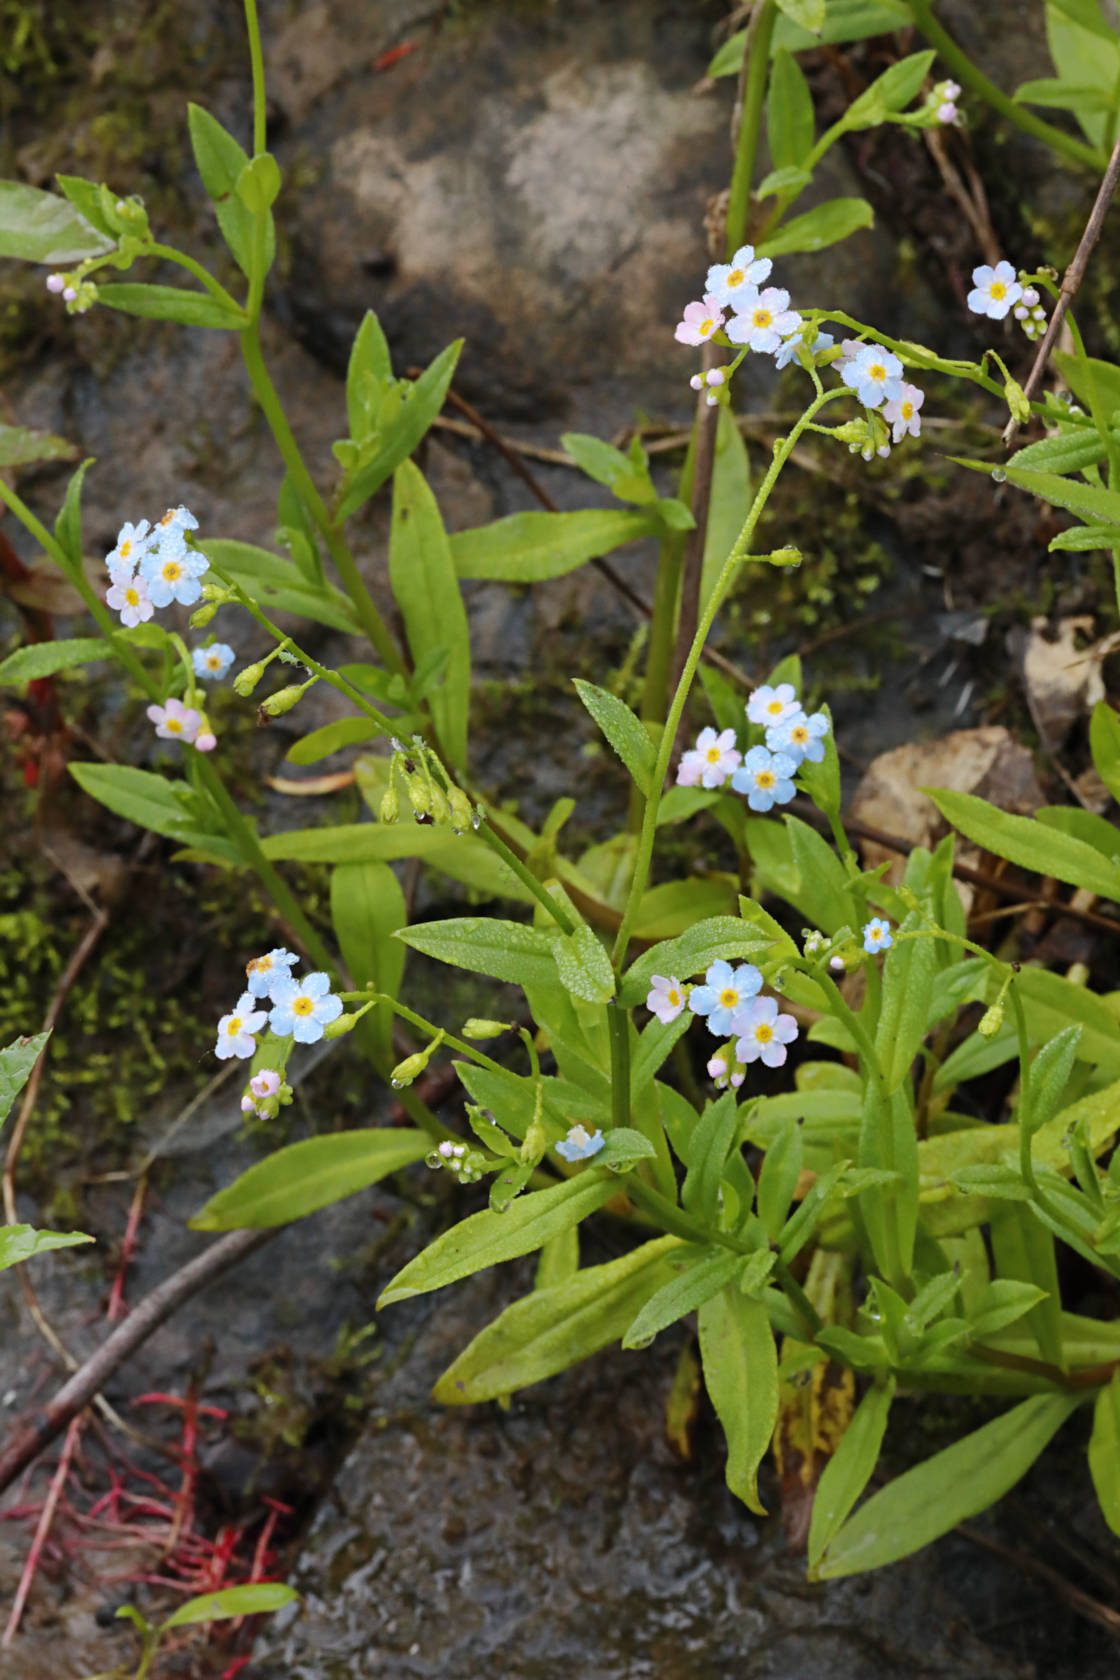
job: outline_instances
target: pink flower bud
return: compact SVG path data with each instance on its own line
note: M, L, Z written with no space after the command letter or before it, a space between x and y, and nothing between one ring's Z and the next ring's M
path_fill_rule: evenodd
M78 293L74 287L66 285L62 293L63 298L67 302L72 302L77 299Z
M204 731L197 736L194 743L196 750L203 752L210 752L216 747L217 743L216 737L212 732Z
M49 275L46 281L47 289L51 292L57 294L63 292L66 283L63 275L56 273Z

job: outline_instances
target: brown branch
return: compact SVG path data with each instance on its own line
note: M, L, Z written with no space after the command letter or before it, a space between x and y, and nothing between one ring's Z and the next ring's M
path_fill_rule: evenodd
M1024 397L1029 403L1034 397L1069 306L1080 287L1089 258L1100 236L1120 175L1120 138L1114 148L1076 252L1062 280L1058 299L1047 330L1040 344L1031 369L1023 388ZM1004 431L1003 440L1008 445L1020 423L1012 417Z
M1114 1635L1120 1634L1120 1613L1088 1594L1043 1560L1021 1550L1008 1546L969 1523L962 1522L956 1525L956 1532L971 1542L1006 1560L1025 1573L1043 1581L1058 1593L1075 1612L1105 1628Z
M284 1226L234 1231L220 1238L162 1282L132 1310L128 1317L58 1391L42 1413L0 1450L0 1492L58 1436L97 1394L116 1369L191 1296L276 1235Z

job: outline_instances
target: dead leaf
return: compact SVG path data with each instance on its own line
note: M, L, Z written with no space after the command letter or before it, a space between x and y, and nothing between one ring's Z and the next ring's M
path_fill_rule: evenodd
M1076 646L1076 636L1091 636L1095 624L1091 616L1065 618L1053 627L1045 617L1034 618L1029 634L1021 636L1018 653L1029 708L1045 750L1053 754L1060 749L1076 722L1087 714L1105 693L1095 649Z

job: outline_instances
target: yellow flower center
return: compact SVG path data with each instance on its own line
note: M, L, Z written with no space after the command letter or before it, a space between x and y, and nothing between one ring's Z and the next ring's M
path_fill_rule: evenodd
M758 328L767 328L771 326L773 319L771 311L765 308L760 308L753 313L752 318L753 324Z
M164 722L164 726L170 733L178 733L182 731L182 721L176 717L165 717Z
M720 994L720 1005L727 1008L735 1008L739 1001L739 995L737 989L729 987L722 990Z
M780 700L772 699L767 705L766 709L770 714L775 716L780 715L783 709L783 704Z
M206 662L209 670L217 670L220 663L219 657L215 654L211 654L207 658Z
M132 546L131 541L125 541L120 545L119 552L122 560L127 560L131 552Z
M125 590L125 599L127 604L134 607L139 604L140 598L138 591L134 588L128 586Z
M756 782L759 789L763 790L767 790L773 786L776 778L772 772L768 770L762 770L757 773Z
M720 751L718 747L712 746L707 751L706 756L707 762L714 764L719 761Z
M239 1035L242 1029L241 1017L231 1017L227 1025L227 1036L233 1037Z
M707 336L714 330L714 318L708 317L701 324L699 330L702 336Z
M881 940L882 936L882 930L878 928L874 928L869 929L869 936L873 942L877 942Z
M672 987L667 994L668 1002L675 1007L682 1002L680 991Z
M305 995L301 995L294 1002L292 1006L294 1014L300 1016L306 1016L312 1013L314 1005L312 999Z
M159 522L161 527L165 527L174 522L175 516L175 510L169 508Z
M900 412L903 420L907 421L914 415L914 407L912 402L906 401L901 406Z
M259 959L252 960L247 966L247 975L255 972L266 973L272 968L272 959L266 956Z
M990 295L993 300L998 301L1003 299L1006 295L1007 289L1006 284L997 280L991 283L990 288Z
M173 560L168 560L163 565L161 569L161 574L165 581L172 583L177 580L182 574L182 568L178 562Z
M791 732L791 737L794 742L799 745L805 744L808 739L808 733L805 726L795 726Z
M763 1022L758 1024L755 1029L755 1035L757 1042L764 1044L769 1042L773 1037L773 1030L771 1026Z
M876 382L881 382L885 380L887 376L885 366L881 364L872 364L869 370L869 377Z
M745 278L744 270L736 269L729 273L726 283L728 287L736 287L742 284Z

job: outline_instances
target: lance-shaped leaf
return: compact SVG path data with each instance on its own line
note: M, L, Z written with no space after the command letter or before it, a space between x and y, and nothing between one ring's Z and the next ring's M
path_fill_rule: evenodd
M875 1044L877 1058L885 1079L888 1093L893 1093L907 1077L926 1033L930 1000L937 964L936 944L933 939L920 935L914 938L897 938L887 954L883 972L881 1009ZM922 916L913 911L899 929L901 935L921 928Z
M1113 1533L1120 1536L1120 1371L1114 1371L1111 1380L1098 1394L1094 1411L1094 1422L1088 1453L1090 1471L1103 1515Z
M529 511L504 517L487 525L454 533L450 538L452 558L459 577L529 584L564 576L590 560L631 541L654 534L657 525L651 514L618 509L585 509L573 511Z
M640 791L648 796L656 755L653 743L644 725L623 701L608 691L581 679L576 679L574 685L581 701L599 726L609 743L628 770Z
M419 470L407 460L395 472L388 569L395 599L403 616L410 650L416 665L439 651L447 653L444 682L427 697L438 739L451 768L462 769L466 761L470 691L470 647L468 622L446 534L436 500Z
M612 1262L578 1271L572 1276L512 1304L471 1342L437 1383L432 1396L442 1404L463 1404L499 1397L558 1373L619 1338L643 1301L670 1278L670 1261L680 1239L667 1235L647 1243ZM519 1203L501 1218L510 1219Z
M812 210L791 219L757 247L757 255L776 257L801 252L815 252L837 243L856 231L873 226L874 214L871 206L865 199L843 197L830 200Z
M555 985L557 973L552 936L528 925L489 918L457 918L403 928L398 936L410 947L436 959L501 980L523 985Z
M808 1544L809 1566L814 1570L825 1549L839 1530L868 1483L877 1463L895 1389L895 1381L892 1376L885 1384L872 1386L865 1395L823 1471L814 1498Z
M192 1598L178 1607L162 1625L164 1631L191 1624L205 1623L251 1615L274 1612L290 1603L298 1601L299 1595L293 1588L282 1582L252 1582Z
M572 996L589 1003L606 1003L615 995L614 975L609 958L599 939L591 929L581 924L570 934L557 933L549 938L561 983Z
M423 1157L431 1147L431 1138L423 1132L403 1129L365 1129L313 1137L283 1148L259 1162L208 1201L189 1223L193 1229L218 1230L270 1227L291 1222L355 1193Z
M50 433L17 426L0 425L0 466L20 465L42 460L58 460L73 459L77 453L76 447L65 439Z
M0 683L16 684L39 679L76 666L113 657L109 643L100 637L34 643L17 649L0 663Z
M778 1413L779 1397L776 1348L765 1304L743 1295L737 1287L729 1285L699 1307L699 1339L705 1384L728 1441L727 1486L757 1514L766 1515L757 1491L757 1472L772 1436Z
M348 519L387 480L415 449L442 407L462 346L462 340L456 340L439 355L412 386L394 422L385 435L375 458L357 471L343 494L336 516L340 523Z
M560 1231L582 1220L617 1192L618 1182L612 1173L589 1170L548 1189L521 1196L505 1212L483 1211L467 1218L437 1238L399 1272L380 1295L377 1308L443 1287L481 1270L538 1249Z
M98 231L65 199L22 182L0 180L0 256L36 263L60 265L103 254L114 248L115 242Z
M240 308L231 307L220 298L206 291L136 282L114 282L98 286L98 302L127 314L144 318L170 321L189 326L240 331L248 324L248 318Z
M946 819L970 840L1016 865L1088 890L1114 901L1120 893L1120 869L1108 863L1094 847L1033 819L1005 813L981 798L947 789L922 788Z
M834 1535L817 1570L819 1578L833 1579L881 1567L920 1550L959 1523L982 1512L1004 1495L1023 1475L1079 1403L1079 1397L1066 1394L1035 1395L899 1477L871 1497Z
M0 1050L0 1125L5 1120L19 1092L26 1083L37 1060L50 1036L48 1031L33 1036L22 1037Z
M406 955L405 947L393 935L407 923L407 908L401 887L388 863L372 862L336 866L331 875L330 896L332 922L341 953L357 989L368 986L391 997L398 996ZM364 1018L358 1030L364 1028L387 1062L391 1063L393 1016L389 1009L380 1005Z
M0 1226L0 1270L19 1264L38 1254L94 1241L93 1237L80 1232L64 1233L36 1230L26 1223L8 1226Z
M628 1327L622 1339L625 1348L644 1348L664 1329L697 1308L733 1281L744 1266L744 1255L713 1245L705 1250L682 1248L673 1263L677 1274L650 1297Z

